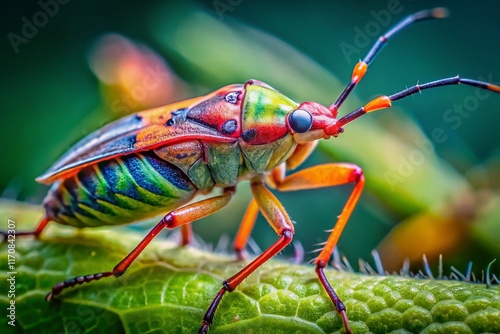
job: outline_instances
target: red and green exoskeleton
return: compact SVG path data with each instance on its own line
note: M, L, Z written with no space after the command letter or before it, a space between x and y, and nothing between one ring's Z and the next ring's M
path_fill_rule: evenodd
M392 102L427 89L445 85L465 84L500 93L500 87L489 83L453 77L414 86L388 96L381 96L337 120L337 110L366 72L368 65L387 40L405 27L419 20L443 17L445 13L442 8L416 13L406 18L378 39L366 57L356 65L350 82L335 103L328 107L312 102L297 103L262 82L251 80L243 85L229 85L205 96L138 113L115 121L80 141L37 181L53 185L43 203L46 213L35 231L16 234L38 236L50 221L81 228L129 223L170 211L125 258L110 271L73 278L55 285L47 297L48 301L66 288L110 276L120 277L147 245L165 228L181 227L182 244L188 244L191 237L190 223L221 209L229 202L237 184L243 180L249 180L253 196L235 240L235 252L241 258L259 210L280 237L276 242L236 274L226 280L210 305L203 319L200 333L207 332L223 295L234 290L248 276L292 241L294 226L284 208L266 186L282 191L289 191L354 184L353 190L322 250L314 262L319 279L343 320L346 332L350 333L346 309L325 276L323 270L329 261L332 252L360 196L364 183L363 173L360 167L347 163L333 163L314 166L286 176L286 171L296 168L307 158L314 149L318 140L337 136L343 132L343 126L366 113L390 107ZM211 193L216 188L222 189L221 194L196 202L187 204L195 195Z

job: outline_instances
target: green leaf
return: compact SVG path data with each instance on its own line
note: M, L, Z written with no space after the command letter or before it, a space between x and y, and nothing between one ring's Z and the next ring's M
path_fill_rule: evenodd
M15 245L13 268L9 268L9 243L3 243L1 250L0 280L2 284L0 307L5 314L0 325L0 332L55 333L194 333L199 328L203 314L224 279L237 272L243 266L231 257L189 247L182 248L160 237L151 243L124 275L118 278L107 278L68 289L48 304L44 298L54 284L75 276L110 270L145 236L124 227L78 230L59 226L53 222L39 240L17 237ZM395 276L368 276L327 269L326 275L347 306L349 319L354 333L386 333L394 331L404 333L446 333L451 330L462 333L500 332L500 293L497 287L453 281L421 280ZM312 265L292 265L284 261L272 260L249 277L233 292L225 295L217 312L211 333L326 333L343 332L342 322L318 281ZM13 220L18 231L32 228L41 214L41 208L4 200L0 202L2 228L6 227L8 218ZM5 320L11 300L15 301L15 328ZM15 277L15 298L10 298L7 293L11 284L5 284L9 277Z

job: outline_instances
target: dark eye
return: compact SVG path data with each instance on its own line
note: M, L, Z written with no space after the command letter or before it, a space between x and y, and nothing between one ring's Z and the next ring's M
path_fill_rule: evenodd
M231 92L225 96L225 100L230 103L235 104L236 104L238 99L239 93L237 92Z
M298 133L302 133L306 132L311 128L312 124L312 117L307 111L299 109L298 109L289 114L289 120L288 118L289 124L292 130Z

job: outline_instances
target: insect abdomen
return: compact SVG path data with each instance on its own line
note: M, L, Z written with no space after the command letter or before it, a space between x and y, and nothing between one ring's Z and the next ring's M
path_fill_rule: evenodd
M175 166L161 159L153 153L147 152L140 154L133 154L104 161L84 168L72 177L57 182L53 185L44 201L44 205L48 216L56 222L77 227L86 227L125 224L172 210L187 202L193 197L197 190L184 173Z

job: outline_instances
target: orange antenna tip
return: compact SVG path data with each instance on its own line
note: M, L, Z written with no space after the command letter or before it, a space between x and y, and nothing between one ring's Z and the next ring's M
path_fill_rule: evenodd
M365 74L367 70L368 64L363 61L359 61L355 67L353 71L351 80L353 83L357 83L362 79Z
M497 93L500 93L500 86L499 86L492 84L487 84L487 89L488 89Z
M367 113L377 110L382 109L389 108L391 105L391 101L389 97L387 96L380 96L369 102L365 105L364 110Z
M449 17L449 12L447 8L441 7L437 7L432 10L432 17L437 18L446 18L448 15Z

